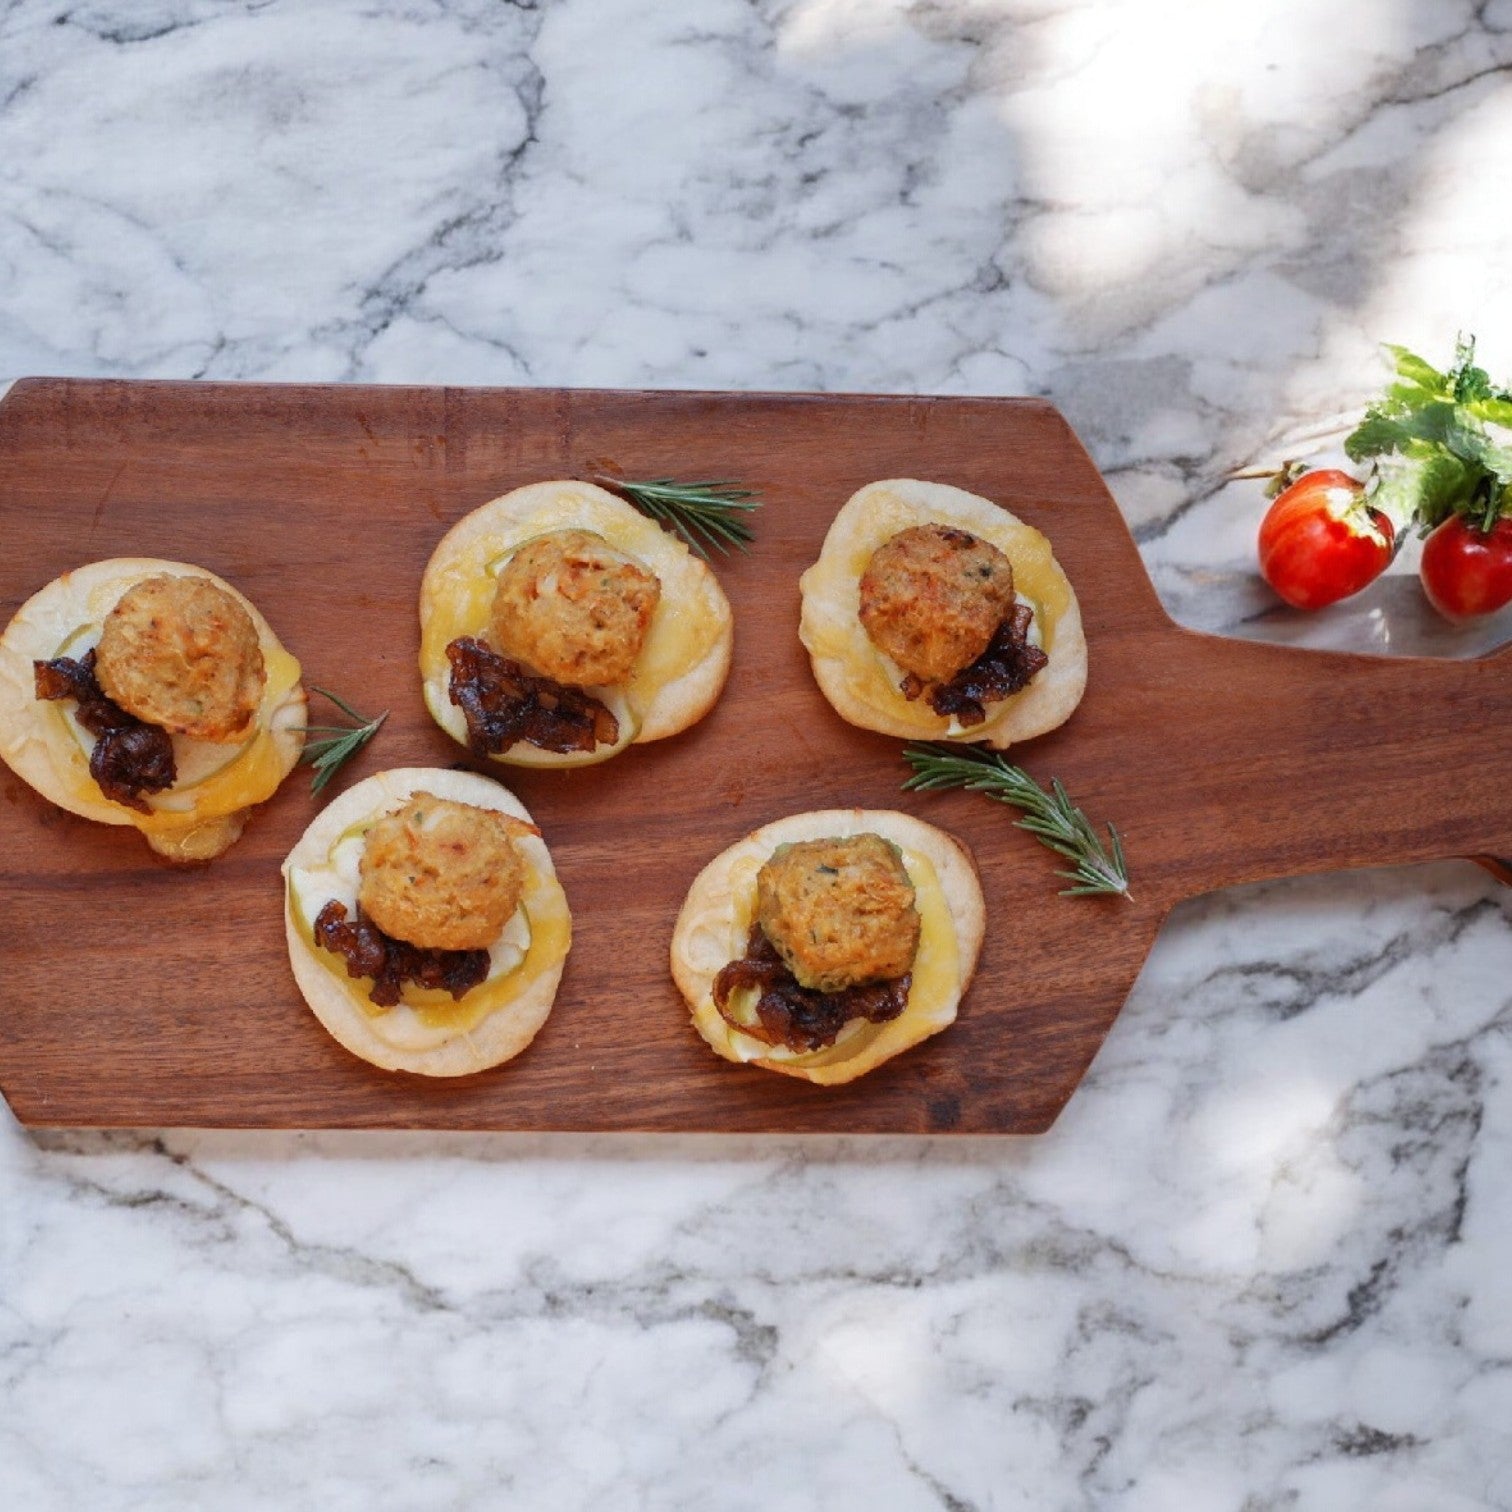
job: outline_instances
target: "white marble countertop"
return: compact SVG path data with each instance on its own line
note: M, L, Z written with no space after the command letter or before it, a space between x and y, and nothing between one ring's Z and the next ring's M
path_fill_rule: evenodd
M1466 862L1233 891L1175 915L1089 1078L1051 1134L1032 1141L605 1139L26 1133L0 1122L0 1507L15 1509L799 1508L1454 1512L1512 1508L1512 898ZM1505 376L1512 353L1512 0L916 0L11 0L0 6L0 372L269 379L797 388L1046 394L1064 410L1109 478L1167 602L1185 622L1275 638L1465 655L1507 638L1508 625L1457 637L1428 622L1406 558L1359 603L1304 622L1275 610L1249 577L1258 500L1229 470L1288 454L1380 383L1379 340L1442 356L1461 327Z

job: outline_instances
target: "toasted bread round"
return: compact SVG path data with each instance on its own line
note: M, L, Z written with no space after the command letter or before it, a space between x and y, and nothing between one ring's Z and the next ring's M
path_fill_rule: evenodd
M1077 599L1045 536L989 500L951 486L909 479L873 482L855 493L839 511L827 534L818 560L800 578L802 598L800 633L822 692L844 719L862 728L908 739L964 739L1001 749L1051 730L1069 718L1083 695L1087 674L1087 648ZM936 713L923 698L909 701L899 689L899 671L886 662L860 622L860 580L874 553L901 531L931 523L960 527L1001 550L1012 564L1018 598L1034 608L1034 623L1049 662L1022 691L987 706L985 721L965 728Z
M42 796L69 811L104 824L136 826L156 851L174 861L205 861L223 852L239 837L252 806L267 800L298 761L304 745L306 702L298 662L285 650L258 609L234 587L206 569L174 561L140 558L100 560L61 575L23 604L0 639L0 757ZM178 777L173 787L145 798L151 812L143 813L106 798L89 772L89 737L68 718L71 705L36 698L33 662L64 656L78 658L97 643L107 616L127 590L149 578L183 576L204 579L231 596L251 620L266 674L250 733L239 746L172 736Z
M670 947L671 974L689 1006L696 1031L724 1058L826 1085L846 1084L951 1024L974 971L985 928L985 904L975 864L968 850L950 835L905 813L883 810L839 809L796 814L761 827L711 860L693 882L676 922ZM899 846L912 883L923 926L907 1006L901 1017L879 1024L853 1020L832 1046L808 1053L771 1046L731 1025L713 1003L713 980L727 963L743 956L756 906L756 877L763 863L784 843L872 833Z
M497 575L513 553L528 541L553 531L589 531L657 575L661 594L631 675L605 699L634 733L589 755L544 752L520 742L494 758L509 764L570 767L608 758L630 743L644 743L676 735L701 719L716 702L730 669L734 616L713 572L681 541L608 491L578 480L561 480L528 485L484 504L457 522L436 547L423 577L420 602L421 636L420 666L425 701L437 723L463 746L469 743L463 711L450 701L447 645L461 635L487 639Z
M476 774L434 767L381 771L346 790L316 817L284 861L286 937L294 978L313 1013L330 1034L351 1053L385 1070L448 1078L486 1070L521 1053L549 1016L571 941L571 917L548 850L519 799L496 782ZM520 964L492 975L462 998L418 1006L403 1002L387 1010L374 1007L359 981L347 977L345 960L315 946L309 927L320 906L349 885L353 893L339 898L351 909L355 899L356 869L332 858L339 845L359 839L368 825L403 808L414 793L420 792L508 816L517 823L515 843L525 867L526 878L520 907L529 930Z

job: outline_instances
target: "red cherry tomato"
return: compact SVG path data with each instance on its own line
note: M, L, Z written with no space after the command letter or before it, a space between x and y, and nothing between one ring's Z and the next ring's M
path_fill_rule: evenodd
M1259 534L1259 563L1264 580L1288 603L1300 609L1317 609L1358 592L1379 576L1391 560L1394 529L1385 515L1362 504L1363 485L1342 471L1325 469L1306 473L1275 498L1262 522Z
M1433 530L1424 543L1419 574L1427 597L1437 610L1450 619L1468 618L1491 613L1512 602L1512 518L1499 518L1487 534L1457 515L1452 515Z

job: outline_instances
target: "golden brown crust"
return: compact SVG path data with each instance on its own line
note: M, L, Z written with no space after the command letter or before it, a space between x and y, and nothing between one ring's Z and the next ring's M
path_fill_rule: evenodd
M256 627L236 597L205 576L162 574L144 578L126 590L105 618L97 650L96 676L106 696L137 718L173 733L219 744L245 740L261 700L266 673Z
M500 1064L524 1051L549 1016L571 940L570 916L547 849L518 798L496 782L473 773L432 767L383 771L350 787L317 815L284 862L286 939L295 980L315 1017L344 1048L381 1069L441 1077L468 1075ZM296 924L289 881L294 869L321 865L346 832L372 818L398 809L421 789L459 803L489 809L520 822L516 843L533 876L523 902L538 938L553 930L560 943L533 970L529 956L520 970L531 973L508 1002L465 1030L429 1025L403 1004L378 1017L365 1012L354 993L361 991L325 966Z
M593 531L573 529L549 532L526 543L510 557L498 575L490 620L495 648L535 671L570 687L613 686L627 681L640 653L662 589L656 575L626 553L617 551Z
M306 702L297 666L257 608L233 586L201 567L162 559L111 558L76 568L47 584L22 605L0 639L0 758L43 797L68 811L97 822L140 829L154 850L173 861L201 862L223 853L241 833L251 806L265 801L298 761L304 745ZM255 628L266 667L282 666L289 675L266 683L256 725L267 737L266 749L249 786L231 788L214 777L192 788L176 788L148 799L153 811L144 815L105 798L88 773L88 760L56 707L36 699L33 662L73 653L97 638L109 613L132 585L154 575L191 576L213 582L236 600ZM173 737L183 783L185 756L212 765L240 759L234 751L217 745L183 746L184 737Z
M1084 693L1087 674L1087 648L1075 593L1042 534L987 499L950 486L910 479L890 479L867 485L847 500L829 529L819 559L801 577L802 603L800 633L821 691L841 716L857 726L906 739L970 739L1001 749L1051 730L1069 718ZM902 529L932 522L958 527L996 546L1012 562L1017 591L1033 605L1050 663L1020 692L988 707L986 721L968 729L957 728L921 700L909 701L899 692L896 673L886 667L860 622L860 577L873 552Z
M513 824L494 810L448 800L419 789L401 809L378 820L369 830L361 863L360 906L384 933L422 948L454 951L486 949L495 941L519 905L525 878L524 868L513 842Z
M724 1058L827 1085L847 1083L951 1024L974 971L985 929L985 905L973 858L960 841L912 816L894 810L822 810L790 816L759 828L711 860L693 881L675 926L670 949L671 974L691 1010L695 1030ZM880 1025L863 1025L825 1051L788 1056L733 1032L712 1002L712 982L723 966L743 953L757 870L779 845L826 837L844 837L873 832L898 845L908 859L926 929L917 956L908 1008L900 1018ZM935 979L941 979L936 993L924 990ZM949 938L936 939L936 923Z
M855 985L899 978L910 969L919 940L920 924L913 884L896 849L876 834L822 838L781 847L762 866L757 876L756 918L766 936L801 986L822 992L838 992Z
M859 582L859 618L871 641L899 666L927 682L946 682L982 655L1015 600L1012 566L998 548L959 528L933 523L898 531L872 553Z
M458 521L437 546L426 569L421 590L421 673L426 704L439 726L460 743L467 745L466 719L448 697L449 668L444 647L455 635L486 633L493 590L489 579L532 537L567 529L593 532L655 574L662 587L635 668L622 689L637 744L673 736L700 720L716 702L732 663L733 615L713 572L677 538L604 489L576 480L558 480L524 486L485 504ZM522 758L530 765L578 765L583 758L517 750L506 761Z
M224 853L239 839L252 813L249 807L184 828L144 833L144 837L152 850L167 860L182 865L205 863Z

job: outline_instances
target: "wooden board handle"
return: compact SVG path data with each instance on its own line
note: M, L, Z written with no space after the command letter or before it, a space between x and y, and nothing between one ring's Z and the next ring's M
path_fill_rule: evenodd
M1503 881L1512 880L1512 789L1507 774L1507 740L1512 731L1512 646L1467 662L1308 651L1181 632L1186 650L1160 673L1172 766L1168 779L1186 788L1179 808L1193 828L1188 842L1202 858L1192 872L1216 886L1304 872L1458 857L1484 858Z

